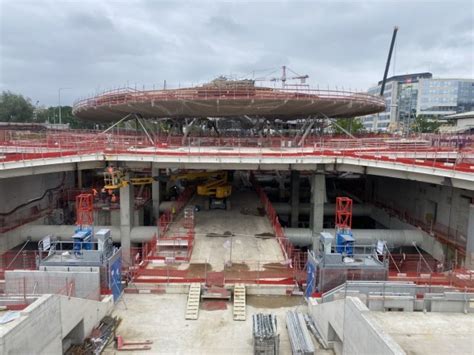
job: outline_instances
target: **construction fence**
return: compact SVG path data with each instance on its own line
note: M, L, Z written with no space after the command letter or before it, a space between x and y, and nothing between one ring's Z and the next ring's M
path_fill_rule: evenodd
M272 204L263 190L256 181L253 175L251 177L251 181L255 189L266 212L266 214L269 220L284 257L288 264L288 266L297 270L304 270L307 260L307 253L304 251L294 246L285 235L282 227L279 221L278 216Z
M185 157L189 156L202 157L206 156L235 157L247 158L252 157L313 157L317 156L371 160L472 173L474 164L474 136L446 136L436 135L408 137L401 139L381 137L349 138L343 139L319 136L309 136L297 144L294 137L213 137L207 136L191 137L155 136L152 142L146 134L116 133L99 134L102 132L47 132L24 136L17 133L7 134L8 138L0 143L0 163L15 162L30 160L70 157L81 155L96 156L98 160L105 154L110 155L117 154Z
M294 286L295 280L305 277L304 273L288 267L285 263L277 263L273 260L235 260L216 263L215 261L203 260L193 260L193 262L185 262L177 263L164 260L155 259L147 261L144 268L137 269L134 281L138 283L168 284L179 283L190 283L194 282L203 283L210 286L222 286L225 284L231 284L240 283L262 285L268 284Z

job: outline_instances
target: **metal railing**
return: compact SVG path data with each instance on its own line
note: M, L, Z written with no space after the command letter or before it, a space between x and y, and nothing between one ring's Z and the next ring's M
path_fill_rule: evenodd
M151 144L145 135L111 134L102 135L71 132L67 133L45 133L30 139L11 140L0 143L0 168L8 168L8 163L39 160L44 162L49 159L91 155L101 159L106 155L166 156L171 157L194 157L199 160L208 157L226 158L235 157L242 159L255 158L301 158L324 157L336 159L354 159L358 161L373 161L434 169L450 170L474 174L474 144L464 145L462 149L458 147L434 145L433 136L429 139L397 139L372 138L354 139L330 139L311 136L306 138L304 145L296 148L292 137L269 137L261 138L239 137L188 137L183 141L182 137L155 137L155 144Z
M146 90L144 86L140 89L125 87L107 91L101 93L87 98L76 100L73 105L73 113L77 112L84 108L102 106L119 105L133 103L160 101L185 100L200 100L219 99L234 100L243 99L272 100L276 99L285 100L303 100L314 99L325 100L344 99L359 102L366 102L385 107L385 99L367 93L345 90L341 90L298 88L285 89L281 88L264 88L258 87L197 87L178 89L172 89L160 90L152 89Z

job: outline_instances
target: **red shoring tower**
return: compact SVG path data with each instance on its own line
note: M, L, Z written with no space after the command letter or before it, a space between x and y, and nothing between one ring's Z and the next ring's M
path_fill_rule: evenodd
M352 227L352 199L345 197L336 197L336 209L335 224L336 230L351 229Z
M80 194L76 196L76 225L81 229L86 226L92 226L94 221L94 217L93 196L92 194Z

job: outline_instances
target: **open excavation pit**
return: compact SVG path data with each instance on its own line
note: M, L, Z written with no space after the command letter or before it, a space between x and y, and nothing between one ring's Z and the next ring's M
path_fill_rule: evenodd
M241 210L258 211L262 209L258 195L252 190L245 189L235 192L230 198L232 209L228 210L203 210L205 199L199 196L194 196L184 208L194 208L194 238L189 260L185 260L178 263L170 263L165 260L156 260L148 264L147 269L158 272L163 272L162 277L173 278L179 273L185 279L201 278L206 280L217 273L223 273L225 279L241 280L255 280L265 278L286 278L291 276L280 246L274 235L271 225L266 216L259 213L242 213ZM168 236L174 234L178 235L183 234L183 222L184 214L180 213L167 232ZM148 276L140 276L139 280L146 280ZM153 278L150 271L148 279Z

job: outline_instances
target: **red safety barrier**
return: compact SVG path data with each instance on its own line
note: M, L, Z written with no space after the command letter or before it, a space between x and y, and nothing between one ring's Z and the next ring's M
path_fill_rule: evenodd
M251 177L251 181L255 189L266 212L268 218L271 224L275 234L275 236L279 244L285 259L287 262L289 267L293 268L297 271L301 271L305 269L307 258L307 252L301 250L293 245L286 236L280 223L276 212L267 196L252 175Z
M470 136L419 135L402 139L394 137L342 139L330 137L307 136L302 146L296 147L294 137L190 137L186 138L169 136L163 137L157 135L153 146L146 136L133 133L95 134L79 131L68 131L59 133L45 132L28 139L20 139L21 136L12 135L9 141L0 142L0 163L74 156L94 155L101 159L104 154L183 156L262 157L301 157L322 156L332 158L353 158L358 160L379 161L398 164L474 173L474 138ZM211 150L220 147L233 148L224 150ZM176 147L185 148L180 150L170 149Z

